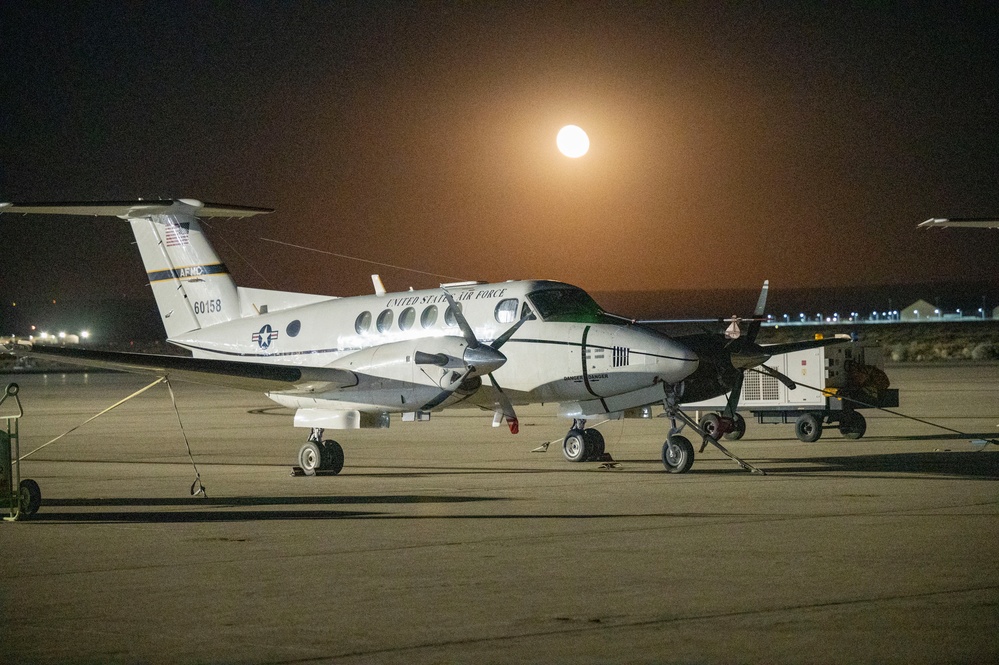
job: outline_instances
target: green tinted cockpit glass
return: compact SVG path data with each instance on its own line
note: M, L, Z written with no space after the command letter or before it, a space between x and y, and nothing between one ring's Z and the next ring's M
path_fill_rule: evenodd
M545 289L532 292L528 296L537 312L544 321L551 321L589 323L604 323L611 322L593 299L583 290L571 287Z

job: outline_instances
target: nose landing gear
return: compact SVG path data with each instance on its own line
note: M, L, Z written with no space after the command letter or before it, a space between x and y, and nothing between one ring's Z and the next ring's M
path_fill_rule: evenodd
M671 427L662 451L662 460L669 473L683 473L689 470L693 463L694 455L693 447L688 439L679 434L685 426L689 426L702 437L701 452L710 444L738 464L745 470L762 475L766 475L764 471L754 466L734 455L719 443L718 439L725 434L739 434L730 438L740 438L745 431L744 419L740 424L738 414L736 419L709 413L699 424L679 408L676 393L667 395L663 402L665 414L671 420Z

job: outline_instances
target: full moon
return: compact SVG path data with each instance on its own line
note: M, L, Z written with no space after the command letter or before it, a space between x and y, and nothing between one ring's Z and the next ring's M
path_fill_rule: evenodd
M585 131L576 125L567 125L561 129L558 133L556 141L558 148L563 155L572 158L577 158L586 154L589 148L589 139Z

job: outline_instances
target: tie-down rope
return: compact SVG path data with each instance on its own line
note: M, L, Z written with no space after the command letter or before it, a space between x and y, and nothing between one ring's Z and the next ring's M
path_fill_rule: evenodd
M188 438L185 431L172 387L168 378L164 376L158 378L154 381L70 429L18 458L14 463L19 463L33 454L57 441L130 400L140 395L160 383L166 383L178 421L187 449L188 454L196 474L196 478L191 487L191 496L200 494L206 496L206 490L201 481L200 474L193 457Z

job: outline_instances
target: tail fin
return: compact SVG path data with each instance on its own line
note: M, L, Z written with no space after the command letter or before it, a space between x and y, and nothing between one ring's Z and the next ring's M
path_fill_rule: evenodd
M100 216L118 216L130 222L168 338L234 319L240 318L240 303L236 287L226 268L205 237L197 217L243 217L272 212L268 209L216 205L189 199L168 201L67 204L0 204L0 212Z

